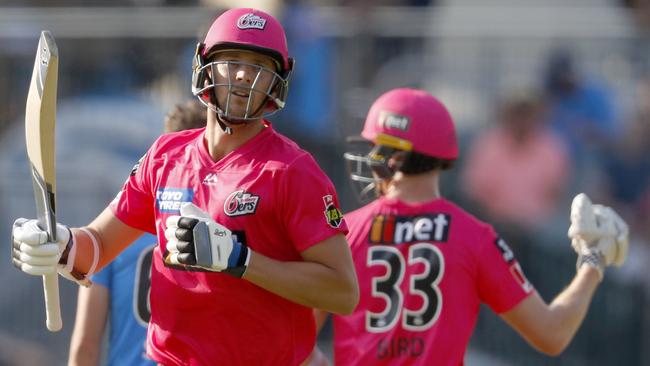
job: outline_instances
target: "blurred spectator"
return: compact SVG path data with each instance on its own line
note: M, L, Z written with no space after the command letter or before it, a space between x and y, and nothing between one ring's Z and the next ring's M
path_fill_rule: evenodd
M553 214L566 189L567 177L571 164L561 139L544 124L544 108L542 100L538 96L528 93L518 93L507 98L499 108L497 125L481 133L470 145L461 179L467 194L492 220L527 230L539 229Z
M637 111L632 122L628 124L624 137L621 141L606 159L604 164L606 175L608 179L607 192L612 205L618 208L628 221L631 226L631 232L643 237L646 242L650 241L650 145L647 141L650 141L650 78L646 78L639 89L637 104Z
M15 336L15 334L9 334L4 332L0 332L0 365L5 366L38 366L48 364L48 361L51 361L51 356L49 351L44 345L21 339Z
M321 139L325 137L337 136L337 125L331 123L334 118L333 113L335 109L334 100L334 80L335 66L334 41L321 35L321 27L328 27L318 16L318 8L300 1L292 0L286 1L282 19L286 27L288 43L292 45L292 53L296 59L301 61L294 69L290 83L291 92L288 96L287 105L281 117L283 129L293 136L305 137L309 139Z
M71 341L68 365L100 365L102 338L109 322L110 333L108 340L107 365L150 366L156 363L146 357L146 334L150 313L148 298L150 289L151 264L154 248L158 240L154 235L146 233L132 244L113 261L92 277L93 285L89 287L79 286L76 319ZM164 133L204 127L207 119L207 110L199 101L193 99L181 104L177 104L166 116L164 122Z
M368 2L356 0L342 0L338 2L341 5L347 6L351 5L356 6L356 5L379 6L422 6L420 7L429 6L433 6L438 2L435 0L379 0L371 2Z
M552 126L567 142L573 158L579 164L591 157L598 159L604 155L620 135L620 126L617 119L613 96L603 83L586 77L579 70L573 55L567 49L556 49L551 52L546 67L544 78L545 87L549 104L548 116Z
M638 27L646 32L650 32L650 1L646 0L620 0L621 4L625 7L633 11L633 17L636 22Z
M164 132L173 132L204 127L207 119L207 112L205 107L195 99L192 99L187 102L175 105L173 109L166 115L164 123Z

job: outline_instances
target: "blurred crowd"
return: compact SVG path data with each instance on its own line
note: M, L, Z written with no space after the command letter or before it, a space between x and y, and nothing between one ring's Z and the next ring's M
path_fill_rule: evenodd
M482 39L480 21L462 29L446 26L444 14L470 20L492 5L506 10L515 1L428 0L259 1L250 4L277 13L287 29L290 52L297 61L285 111L273 124L313 154L339 190L344 210L359 207L349 186L342 157L350 131L358 131L371 100L390 88L405 86L428 89L449 105L459 127L461 153L455 174L446 177L449 196L497 227L514 250L541 294L552 293L570 277L574 256L566 236L571 197L584 191L595 200L614 207L631 226L630 260L623 269L610 272L590 315L628 326L613 349L633 354L625 365L650 365L650 238L650 2L641 0L520 1L519 12L533 12L542 6L551 14L562 14L567 7L605 9L603 19L624 23L618 34L610 37L580 36L579 21L575 32L563 38L542 29L535 35L493 35ZM66 223L81 225L109 201L144 150L162 129L162 115L177 103L190 98L191 55L205 25L196 21L196 36L168 39L149 37L91 39L83 36L57 39L60 53L59 118L60 213ZM8 237L9 218L30 215L33 205L23 151L22 118L38 33L31 40L4 35L0 55L0 125L3 175L0 179L0 201L7 207L0 219L0 237ZM0 300L0 339L14 332L23 321L14 310L18 304L35 307L29 324L36 328L25 342L52 343L40 321L40 284L13 273L7 260L0 262L3 288L27 285L33 290L22 290ZM1 7L128 7L148 9L159 7L195 7L215 12L239 2L223 0L188 1L160 0L83 1L79 0L2 1ZM608 360L587 355L587 346L602 345L608 334L592 335L577 343L557 365L608 364ZM68 338L57 334L55 356L64 359ZM486 352L498 349L495 338L472 343ZM610 296L625 295L630 302L613 305ZM419 15L414 19L390 18L391 13ZM584 332L601 331L600 325L587 322ZM505 335L480 328L480 323L476 338L490 334ZM8 342L0 342L0 355L7 354ZM0 364L12 364L10 358L0 358ZM43 354L34 352L36 365ZM546 360L524 364L550 364ZM72 286L61 290L73 295Z

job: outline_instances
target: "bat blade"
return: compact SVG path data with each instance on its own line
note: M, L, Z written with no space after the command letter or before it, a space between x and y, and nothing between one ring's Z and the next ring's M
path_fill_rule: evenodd
M47 31L42 31L40 37L31 81L27 99L25 122L26 146L30 165L39 226L48 233L50 241L56 241L56 216L55 203L56 191L55 146L56 98L58 75L58 49L51 33ZM47 319L46 324L49 331L59 331L62 327L58 282L58 274L43 275L43 281Z

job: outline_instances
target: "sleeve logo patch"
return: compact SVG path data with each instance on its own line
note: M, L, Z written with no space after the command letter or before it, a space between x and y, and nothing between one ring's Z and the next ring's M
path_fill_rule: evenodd
M514 254L513 252L505 241L501 238L497 238L496 242L495 243L497 247L500 251L502 255L504 260L506 263L510 263L514 261L515 259Z
M518 262L514 262L510 267L510 269L511 273L525 292L528 293L533 289L533 287L524 274L522 269Z
M189 188L161 188L156 193L156 203L158 210L162 213L170 213L175 214L179 213L181 204L185 202L193 202L194 191Z
M325 207L324 215L329 226L336 228L340 227L343 217L342 212L338 209L334 203L333 196L331 195L323 196L323 200Z
M224 203L224 213L228 216L232 217L236 216L240 216L255 213L260 197L244 191L245 190L237 190L239 191L232 192L226 199Z

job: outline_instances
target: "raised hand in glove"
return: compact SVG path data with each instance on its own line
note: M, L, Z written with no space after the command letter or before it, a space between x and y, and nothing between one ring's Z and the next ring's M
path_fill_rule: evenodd
M38 227L38 221L34 219L19 218L14 222L12 230L12 264L22 271L31 275L45 275L59 272L64 277L81 285L88 286L92 283L86 278L95 271L96 261L92 266L87 275L80 274L73 269L76 249L73 243L72 234L68 226L56 223L56 242L50 242L47 232ZM66 262L62 263L61 256L66 251Z
M206 213L192 203L184 203L180 209L180 216L170 216L166 221L165 236L167 240L166 248L169 253L165 260L172 264L198 267L210 271L223 272L238 277L243 276L250 259L250 253L248 248L234 240L231 231L215 221Z
M56 234L57 240L54 242L49 242L48 234L38 226L38 221L34 219L30 220L23 218L19 218L14 223L12 229L12 261L14 265L22 271L31 275L46 275L56 273L61 255L65 249L70 239L71 235L69 230L66 226L56 223Z
M621 266L627 257L629 238L628 240L629 230L627 225L619 215L611 208L603 205L592 204L587 195L581 193L574 198L571 208L571 225L567 234L572 241L572 245L578 256L577 268L585 264L592 265L598 269L602 277L605 267L612 265Z

